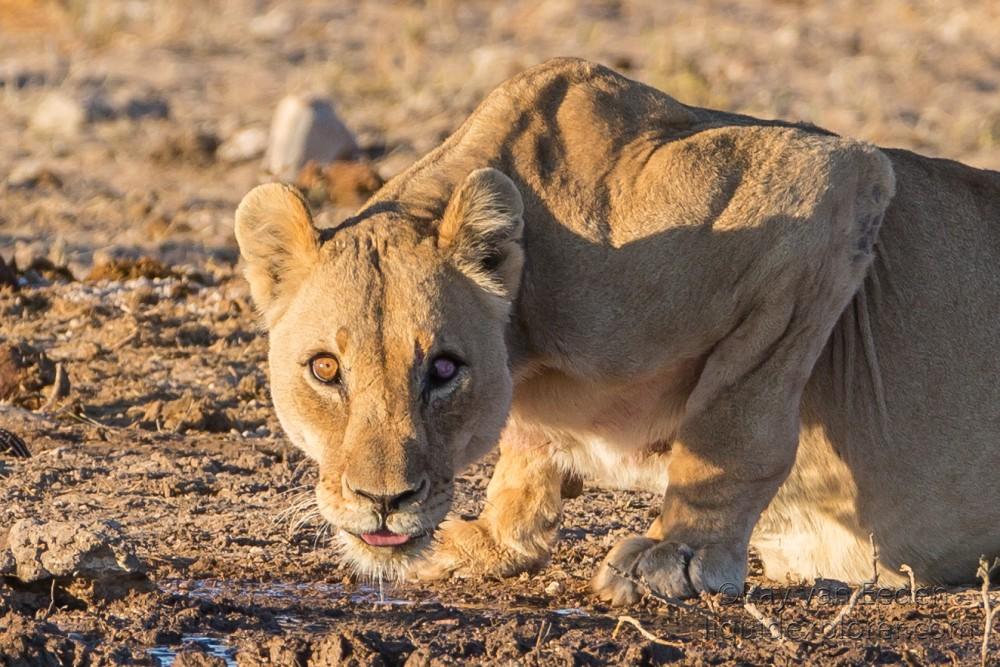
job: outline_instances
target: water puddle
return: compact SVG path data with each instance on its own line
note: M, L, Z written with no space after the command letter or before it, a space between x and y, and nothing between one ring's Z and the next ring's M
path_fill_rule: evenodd
M578 607L573 607L571 608L563 608L552 610L552 613L562 617L570 618L585 617L591 616L591 614L583 609Z
M386 589L380 590L374 586L362 585L347 587L341 584L315 583L269 582L265 583L208 579L201 580L168 580L161 583L161 589L166 592L212 601L225 596L247 597L254 601L278 603L300 604L311 599L320 598L324 600L346 600L356 604L370 604L392 606L408 606L418 604L418 601L392 596Z
M230 646L220 639L203 635L183 635L181 648L162 645L147 649L147 653L161 667L171 667L182 647L195 644L201 647L210 655L222 658L229 667L237 667L237 662L235 658L235 649Z
M590 612L580 607L552 608L513 605L496 607L464 601L444 601L430 594L418 594L410 598L398 597L400 591L367 585L346 585L338 583L256 582L215 579L174 579L159 582L164 592L210 602L244 605L251 609L267 609L280 629L286 632L322 633L331 631L342 616L342 606L338 609L337 603L349 602L360 607L394 609L415 609L438 613L443 609L489 617L508 615L514 612L549 613L562 618L583 618L591 616ZM222 640L206 636L184 636L183 642L196 642L213 654L225 658L228 664L236 664L233 658L235 651ZM171 666L177 653L176 647L159 646L148 650L150 655L158 660L161 667ZM328 616L323 609L335 611L336 616Z

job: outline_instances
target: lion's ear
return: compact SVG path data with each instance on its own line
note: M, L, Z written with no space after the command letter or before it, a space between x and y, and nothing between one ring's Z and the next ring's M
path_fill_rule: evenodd
M287 298L301 283L319 259L319 240L308 206L297 190L290 186L274 183L257 186L244 197L235 214L235 234L245 265L245 276L249 284L253 299L266 324L270 327L280 314Z
M444 213L438 232L438 247L449 252L457 268L474 280L487 291L509 301L516 295L520 281L524 258L521 244L523 228L523 203L519 192L511 179L496 169L484 168L470 173L453 194Z

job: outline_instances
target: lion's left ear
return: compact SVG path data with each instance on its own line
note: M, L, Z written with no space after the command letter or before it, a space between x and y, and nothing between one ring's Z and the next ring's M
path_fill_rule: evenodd
M308 206L302 196L291 186L270 182L256 187L243 198L237 210L235 218L235 234L245 265L245 276L249 284L253 300L269 328L280 315L288 298L302 282L318 261L320 245Z
M450 198L438 231L438 247L448 252L457 267L487 291L508 301L513 299L519 287L524 258L521 242L523 230L523 203L519 192L511 179L496 169L484 168L470 173Z

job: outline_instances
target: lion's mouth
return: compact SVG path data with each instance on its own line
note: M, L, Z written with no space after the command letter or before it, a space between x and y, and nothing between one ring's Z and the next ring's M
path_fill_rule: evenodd
M415 537L408 535L396 533L384 528L374 532L360 534L359 536L364 542L370 546L381 547L396 547L404 545L410 542Z

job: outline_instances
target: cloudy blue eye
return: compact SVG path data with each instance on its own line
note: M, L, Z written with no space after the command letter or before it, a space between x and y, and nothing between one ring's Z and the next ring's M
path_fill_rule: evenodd
M432 362L429 370L428 377L431 386L440 386L446 384L456 376L461 364L457 359L446 355L442 355L435 358Z

